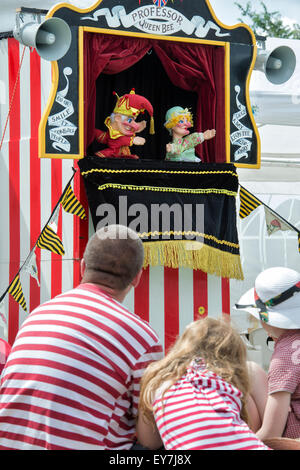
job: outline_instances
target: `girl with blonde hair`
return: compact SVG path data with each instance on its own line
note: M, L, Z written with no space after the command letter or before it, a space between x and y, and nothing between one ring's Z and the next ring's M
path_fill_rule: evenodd
M227 321L206 318L194 322L188 326L182 335L164 358L148 366L142 378L137 429L137 436L140 443L146 447L154 449L163 445L168 450L198 449L249 450L268 449L256 436L249 426L248 403L252 414L253 401L250 397L250 383L246 357L246 347L238 332Z

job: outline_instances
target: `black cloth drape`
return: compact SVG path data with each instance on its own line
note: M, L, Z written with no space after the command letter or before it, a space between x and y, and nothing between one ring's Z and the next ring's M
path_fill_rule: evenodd
M147 264L161 264L172 267L187 266L226 277L242 278L242 271L240 263L238 238L236 224L236 196L238 188L238 180L235 167L231 164L197 164L191 163L142 160L134 161L115 159L102 159L95 156L82 159L78 163L84 182L92 218L95 229L108 224L120 223L135 229L144 243Z

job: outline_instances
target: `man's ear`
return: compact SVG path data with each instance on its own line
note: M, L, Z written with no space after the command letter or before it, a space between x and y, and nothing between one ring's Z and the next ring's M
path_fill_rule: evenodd
M142 268L132 281L131 284L134 288L137 287L140 281L143 269L142 271Z
M83 277L86 267L86 265L84 259L82 258L80 266L81 273L81 277Z

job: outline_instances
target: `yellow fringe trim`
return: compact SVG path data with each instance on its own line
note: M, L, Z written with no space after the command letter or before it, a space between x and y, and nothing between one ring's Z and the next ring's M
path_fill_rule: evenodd
M143 243L145 256L144 259L144 269L148 266L155 266L160 265L173 268L184 267L202 271L207 273L216 275L220 277L231 278L242 280L244 279L240 258L240 256L231 253L225 252L196 241L170 240L172 241L163 241L147 242Z

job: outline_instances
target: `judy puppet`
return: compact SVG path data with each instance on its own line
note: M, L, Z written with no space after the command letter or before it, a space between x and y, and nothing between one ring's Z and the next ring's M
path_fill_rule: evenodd
M166 114L164 126L169 132L172 137L172 142L166 145L166 160L173 161L195 162L199 162L202 160L195 155L195 151L194 149L197 145L201 144L205 141L215 137L216 133L215 129L207 130L204 132L195 132L190 134L189 130L193 125L193 117L189 110L178 106L175 106L168 110Z

